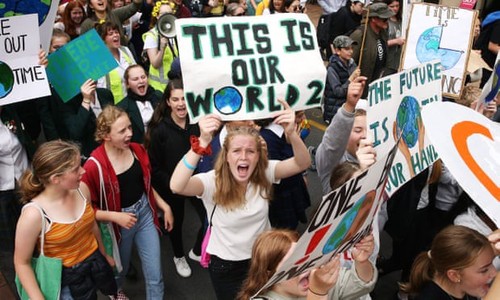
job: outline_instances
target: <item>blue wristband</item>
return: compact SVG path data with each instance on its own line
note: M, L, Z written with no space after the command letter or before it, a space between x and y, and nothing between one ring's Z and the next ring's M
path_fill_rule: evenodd
M187 161L186 156L187 155L184 155L182 160L184 165L186 165L184 166L190 170L195 170L196 168L196 167L192 165Z

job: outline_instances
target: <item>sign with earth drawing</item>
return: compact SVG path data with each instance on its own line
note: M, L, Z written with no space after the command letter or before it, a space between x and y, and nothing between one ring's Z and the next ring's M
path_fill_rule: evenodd
M38 18L37 24L40 30L40 39L43 50L48 51L54 23L59 3L59 0L0 0L0 18L33 14L37 14Z
M373 221L378 212L383 199L383 191L397 148L393 147L392 151L387 152L386 155L380 156L376 163L364 172L351 179L335 190L324 196L315 214L304 232L298 241L293 253L282 264L273 276L261 290L280 282L290 279L327 262L334 256L350 249L363 238L371 233Z
M39 66L39 60L38 55L40 48L37 18L35 14L30 15L2 18L0 20L0 106L11 103L50 95L50 90L44 66Z
M390 196L406 182L425 169L438 159L438 154L426 136L420 112L423 107L431 103L442 101L441 92L442 69L439 61L435 60L375 81L369 85L367 119L367 128L369 135L373 140L377 155L383 155L389 152L394 146L397 140L401 135L401 140L398 146L398 151L390 170L385 190Z
M213 113L218 114L224 120L261 119L269 117L272 112L283 109L277 99L285 99L295 111L319 106L324 87L326 71L317 46L315 28L306 14L279 14L270 16L180 19L175 21L184 85L185 97L191 122L196 123L202 115Z
M452 98L458 98L464 84L469 54L471 48L473 36L473 28L476 12L471 10L421 3L413 3L408 32L403 55L403 69L408 69L435 59L440 59L443 68L441 88L444 96Z

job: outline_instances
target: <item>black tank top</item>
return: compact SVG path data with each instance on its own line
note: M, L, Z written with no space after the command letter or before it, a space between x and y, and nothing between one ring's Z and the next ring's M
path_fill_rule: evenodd
M135 157L133 163L131 167L121 174L117 175L120 190L121 198L121 207L123 208L128 207L136 203L141 197L144 192L143 172L140 165L138 160Z

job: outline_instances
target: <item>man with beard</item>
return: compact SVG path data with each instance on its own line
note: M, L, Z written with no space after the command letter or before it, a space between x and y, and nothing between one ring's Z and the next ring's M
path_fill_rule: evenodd
M368 85L373 81L383 76L384 70L386 67L387 59L388 19L394 15L394 12L388 8L387 4L383 3L372 3L368 8L368 20L366 24L360 27L353 32L350 37L358 44L353 47L354 51L353 58L361 70L361 75L367 77L366 85L363 93L362 98L366 98L368 93ZM363 34L367 34L363 45ZM360 64L360 56L362 56L362 60ZM364 26L367 26L366 31Z

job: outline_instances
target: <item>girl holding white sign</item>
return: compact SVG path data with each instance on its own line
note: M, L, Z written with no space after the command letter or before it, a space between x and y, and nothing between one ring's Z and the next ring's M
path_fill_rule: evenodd
M353 299L368 294L374 286L377 278L375 268L368 259L373 251L374 247L373 235L369 235L354 246L355 260L355 267L347 269L342 267L338 256L334 257L331 261L319 267L288 280L280 282L264 290L254 299L281 300L289 300L307 296L307 299ZM283 263L292 255L298 240L297 232L281 229L274 229L260 234L253 247L252 254L252 262L249 270L249 274L237 299L242 300L248 299L258 292L273 276Z
M170 187L174 193L201 198L207 211L211 211L215 208L212 220L212 229L207 251L211 256L209 267L210 276L218 299L227 299L234 300L247 274L253 242L261 232L270 229L268 213L271 185L281 179L300 173L310 165L310 157L306 147L295 129L295 114L284 100L279 101L286 109L276 113L274 122L283 126L293 149L295 156L282 161L268 160L266 151L257 130L247 127L238 127L229 131L218 156L214 169L209 172L192 175L202 155L210 153L209 145L212 139L212 134L220 127L221 122L218 116L210 115L203 117L199 123L201 135L198 139L192 140L191 148L177 165L170 181Z

